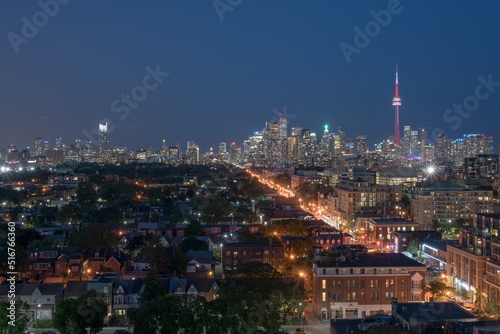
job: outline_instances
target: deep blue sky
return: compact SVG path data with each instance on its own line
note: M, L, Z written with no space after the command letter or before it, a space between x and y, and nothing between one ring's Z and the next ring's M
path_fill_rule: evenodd
M474 111L457 130L443 120L444 110L474 94L479 74L500 82L500 2L496 0L473 1L417 1L401 0L402 12L392 16L390 23L347 63L339 47L340 42L354 43L354 26L362 28L373 19L369 11L386 9L389 1L367 1L245 0L220 20L211 0L191 1L72 0L31 39L15 53L6 35L10 32L21 34L23 15L30 20L40 7L36 1L5 0L0 5L0 69L0 103L1 117L0 148L14 143L20 147L33 146L33 137L40 136L53 142L59 135L67 145L77 138L85 139L81 130L91 131L101 119L108 118L118 127L109 136L110 142L124 144L130 148L151 146L159 148L164 137L169 145L180 143L184 151L187 140L195 140L205 150L221 141L241 141L273 117L273 108L287 106L288 113L297 116L289 123L321 133L323 125L342 126L350 137L365 133L371 145L393 133L393 111L392 104L395 62L400 68L401 123L419 127L443 128L450 138L466 133L483 133L496 136L496 127L500 125L500 87ZM155 67L156 63L171 75L123 120L110 110L111 102L142 82L147 66Z

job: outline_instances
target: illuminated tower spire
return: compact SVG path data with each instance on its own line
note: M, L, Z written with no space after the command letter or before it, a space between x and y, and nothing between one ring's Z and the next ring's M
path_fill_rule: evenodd
M395 108L395 119L394 138L395 144L398 148L400 145L400 131L399 112L399 108L401 105L401 99L399 96L399 92L398 71L398 66L396 63L396 68L395 89L395 95L393 99L392 100L392 104Z

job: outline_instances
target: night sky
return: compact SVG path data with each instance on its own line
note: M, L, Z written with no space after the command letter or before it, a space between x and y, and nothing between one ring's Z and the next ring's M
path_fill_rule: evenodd
M82 131L91 132L101 119L109 119L115 127L108 137L111 144L121 143L131 149L150 146L159 150L163 138L172 146L179 142L185 151L187 140L195 140L204 151L222 141L241 142L275 116L273 109L287 107L291 125L309 128L320 135L324 124L343 127L350 138L365 133L371 146L393 133L394 64L400 63L401 124L417 127L441 128L450 138L466 133L484 133L495 137L500 123L500 2L496 0L472 1L444 1L402 0L397 7L392 1L221 0L215 3L230 9L219 15L212 0L190 1L73 0L59 7L59 11L45 22L38 1L5 0L0 5L1 60L0 87L1 130L0 148L14 143L20 148L33 145L34 137L39 136L55 144L55 137L62 137L66 145L78 138L87 140ZM385 27L369 24L373 29L368 45L359 44L349 64L339 46L343 41L354 47L355 27L365 30L366 24L375 21L371 11L387 10L388 6L394 11ZM455 103L474 102L479 75L486 79L490 76L496 84L479 92L488 94L465 118L454 113L447 114L454 121L444 122L442 114ZM122 94L130 94L134 87L137 94L146 92L147 96L131 109L119 100ZM146 83L151 90L143 90L143 78L158 65L163 75L158 84L152 79ZM40 26L36 35L27 28L28 38L23 37L23 17L33 24L34 16Z

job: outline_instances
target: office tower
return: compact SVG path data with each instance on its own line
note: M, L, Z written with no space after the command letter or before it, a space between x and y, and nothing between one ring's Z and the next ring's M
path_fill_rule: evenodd
M449 160L451 153L451 142L444 134L440 134L437 139L435 150L435 161L439 163L445 162Z
M187 151L186 156L187 154L187 160L188 164L198 164L199 160L199 146L193 141L188 141L187 144Z
M281 141L287 138L288 137L288 133L287 128L288 130L287 118L283 117L283 116L280 112L279 125L279 132L278 139ZM286 108L285 111L286 113Z
M420 149L421 157L422 161L426 161L427 157L426 156L426 150L425 148L427 144L427 133L425 129L421 129L420 138Z
M362 135L358 135L356 138L356 154L361 156L365 156L367 151L367 149L366 136Z
M400 146L400 130L399 113L399 109L401 105L401 98L399 97L399 93L398 72L398 67L396 64L396 70L395 91L395 95L392 101L392 105L395 107L395 111L394 136L395 146L398 147Z
M340 128L342 127L338 127L337 129L337 133L339 137L340 153L338 154L340 154L344 153L345 149L345 132Z
M162 146L160 154L160 160L163 161L168 157L168 148L166 144L166 140L164 138L162 141Z
M43 149L42 140L40 137L36 137L34 141L34 154L35 156L39 156L43 155Z
M107 137L108 127L107 123L101 124L100 122L99 127L99 152L101 153L107 150Z
M240 151L240 149L235 142L232 142L230 146L230 161L234 163L238 161L239 159L241 149Z
M50 149L50 146L49 141L45 140L43 146L43 154L45 154L45 150L46 151Z
M225 142L221 142L220 144L219 142L218 149L218 153L222 155L225 154L226 154L227 150L227 146Z
M63 138L59 137L57 138L56 139L55 150L62 150L63 146L62 139Z

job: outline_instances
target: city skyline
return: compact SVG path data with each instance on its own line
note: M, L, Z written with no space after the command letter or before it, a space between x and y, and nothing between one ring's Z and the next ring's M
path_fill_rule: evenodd
M1 147L13 144L22 147L32 146L33 138L40 136L54 143L59 136L67 143L98 129L97 124L106 118L112 122L108 138L111 146L117 142L133 149L161 144L163 138L171 145L195 139L203 153L223 141L241 143L247 133L259 130L264 122L276 117L272 110L286 106L290 115L289 126L302 126L320 134L323 123L334 129L340 126L353 137L366 134L369 147L387 137L393 130L393 110L394 64L399 63L402 96L405 101L400 113L401 126L441 128L450 139L465 133L482 133L495 136L497 123L496 109L500 102L500 94L496 91L500 78L498 37L494 15L500 5L492 2L470 5L465 1L435 4L432 11L426 4L402 1L392 9L391 2L338 4L323 3L311 5L283 2L263 5L246 2L222 14L214 9L213 4L160 4L148 5L107 3L99 5L102 13L93 17L91 25L86 16L94 15L95 5L71 3L59 6L57 14L28 38L23 35L23 16L29 21L43 8L34 3L9 4L10 11L3 11L1 30L6 36L1 53L4 60L4 71L1 77L3 122L17 125L6 127L0 135ZM475 100L476 86L490 82ZM461 22L466 17L475 27L476 34ZM468 104L468 110L454 110L454 104ZM139 25L139 17L149 17L148 25ZM136 101L123 99L122 94L136 96ZM27 41L16 43L14 35L22 37ZM451 10L454 15L442 16L443 10ZM366 34L366 27L376 29Z

